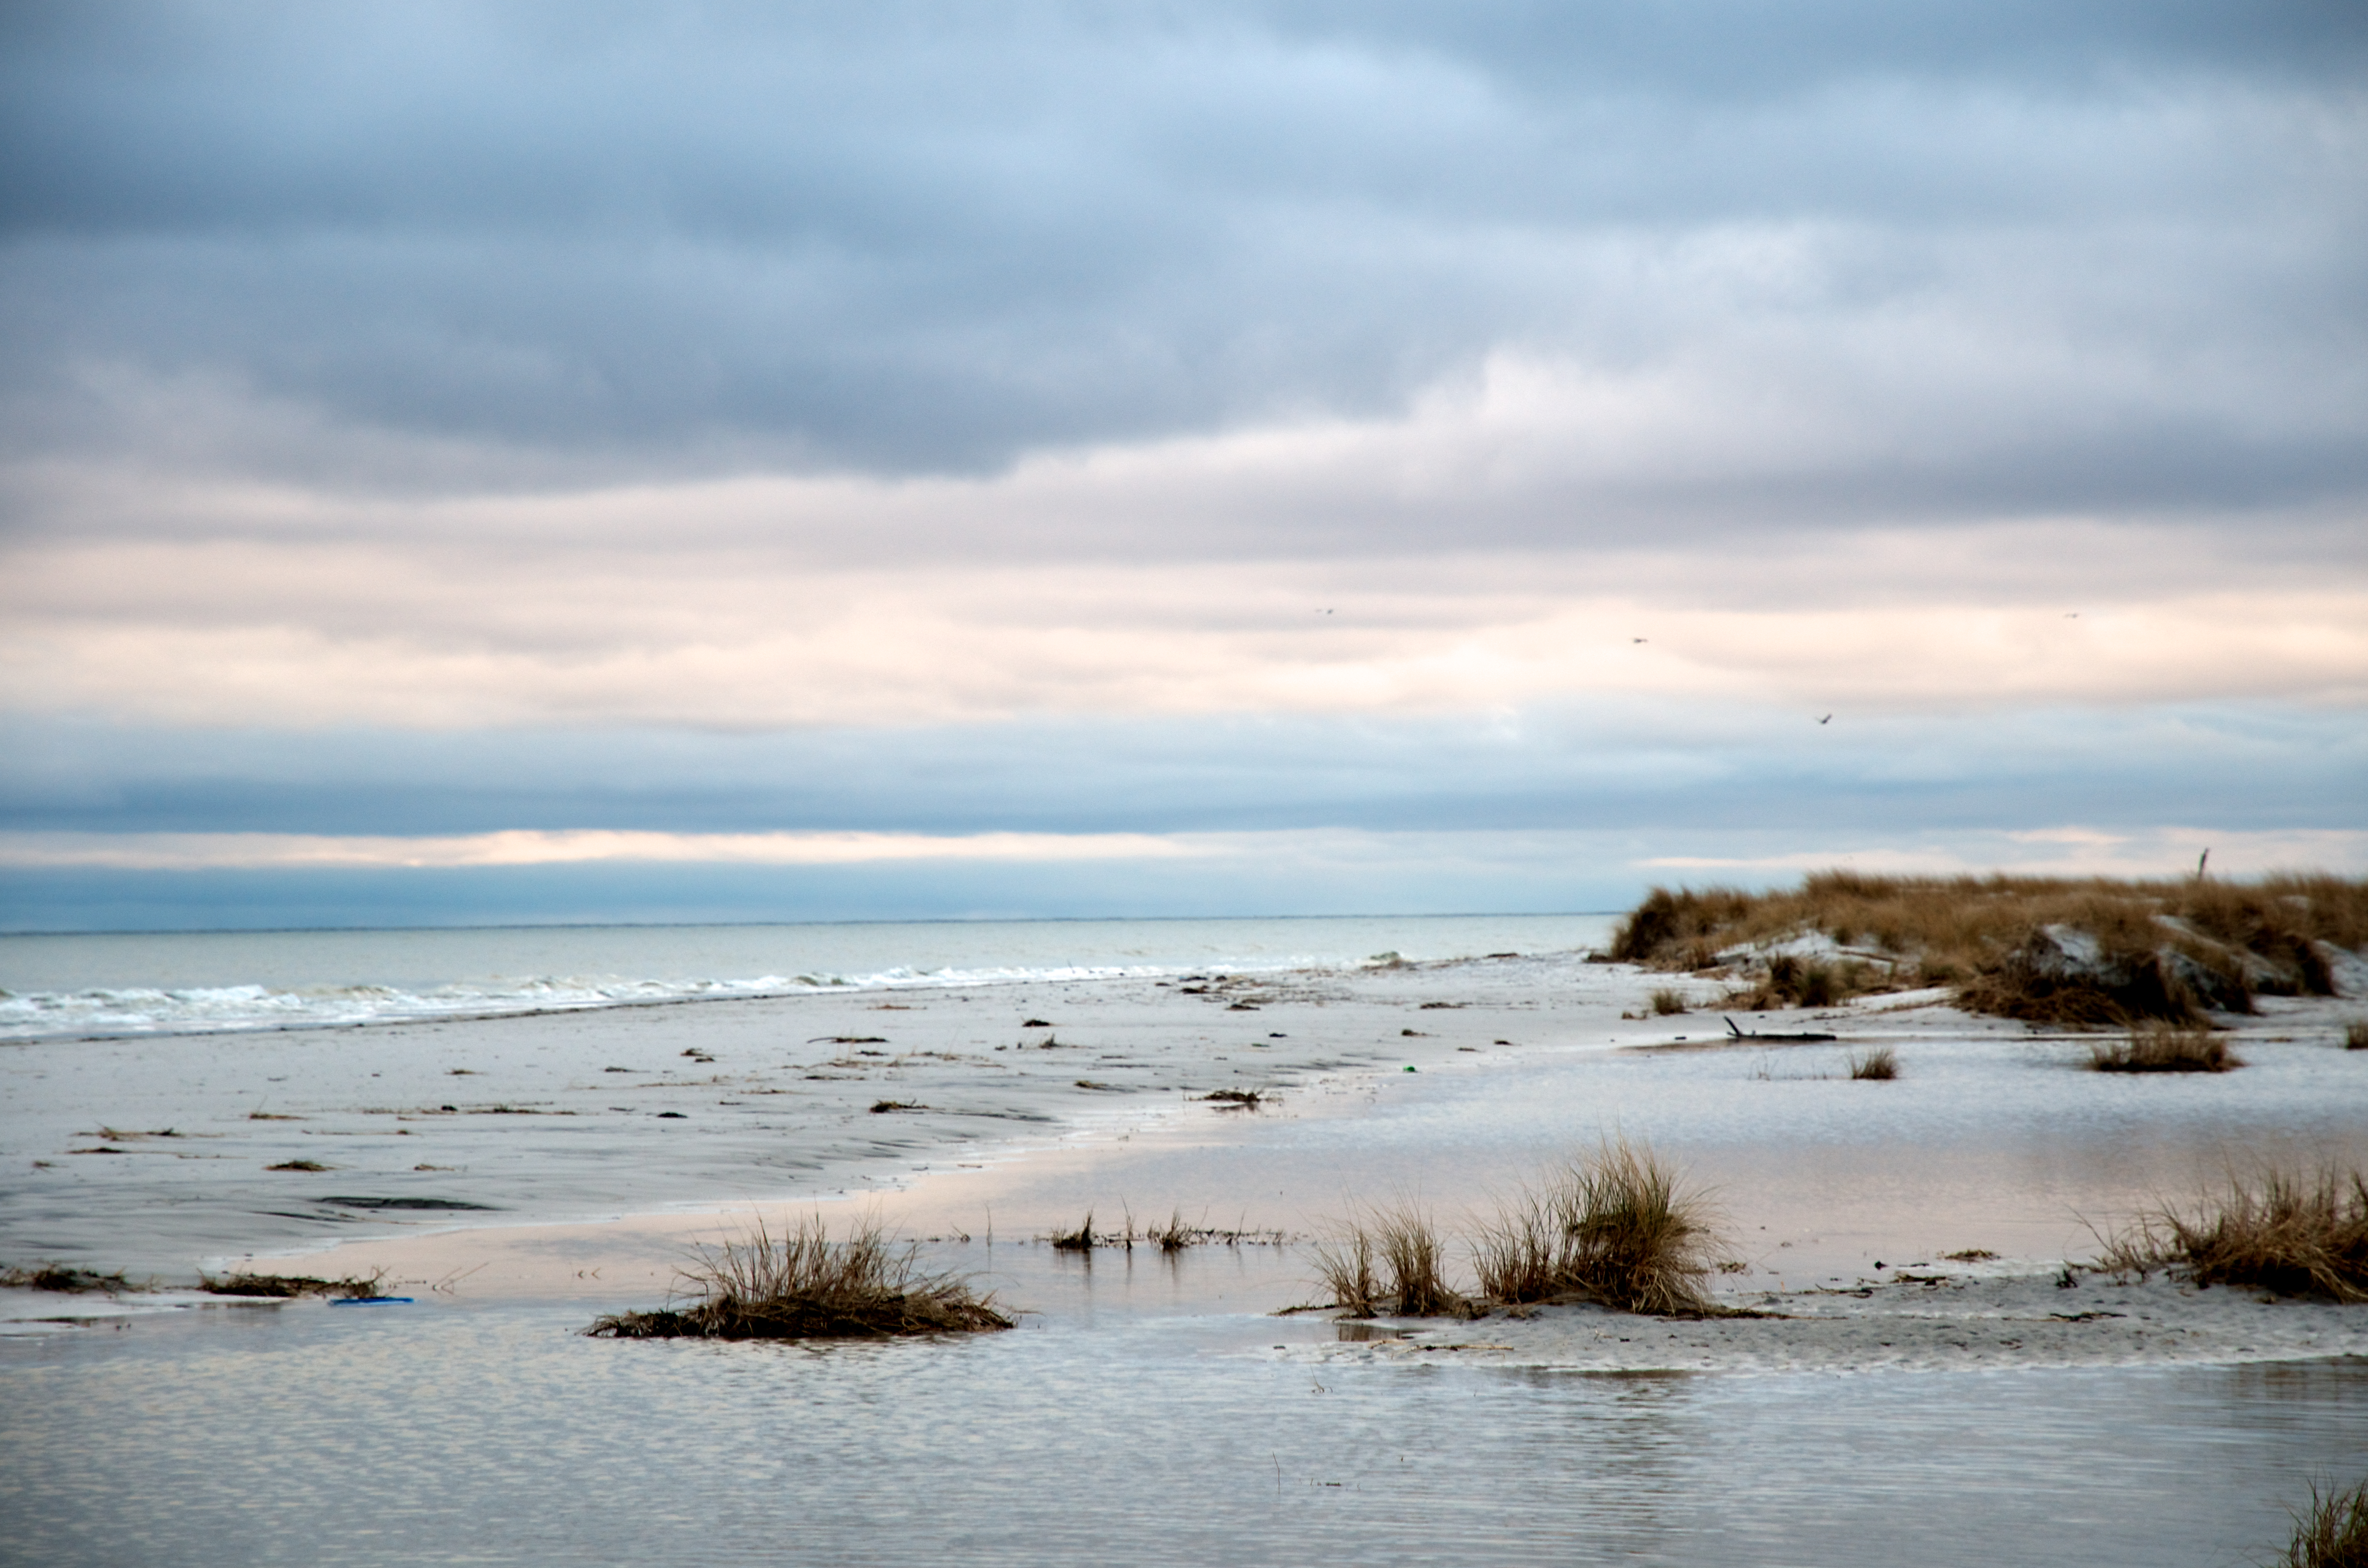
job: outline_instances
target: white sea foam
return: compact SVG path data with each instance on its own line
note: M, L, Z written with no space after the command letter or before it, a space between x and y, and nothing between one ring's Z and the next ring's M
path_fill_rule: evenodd
M0 936L0 1040L309 1028L860 989L971 986L1357 965L1391 950L1413 960L1572 948L1601 939L1604 917L1515 915L1124 921L996 921L738 926L639 926Z
M901 967L866 975L811 974L676 980L529 976L513 983L451 984L418 991L372 984L279 990L255 984L181 988L131 987L0 995L0 1040L212 1032L281 1028L336 1027L435 1017L473 1017L712 999L774 996L847 989L883 990L1162 976L1182 971L1157 966L1069 966L1058 968L918 971Z

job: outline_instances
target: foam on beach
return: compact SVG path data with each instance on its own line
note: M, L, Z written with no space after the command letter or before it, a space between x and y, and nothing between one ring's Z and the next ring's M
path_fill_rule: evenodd
M852 992L986 987L1355 967L1383 958L1450 960L1515 948L1526 952L1569 950L1604 938L1609 916L1550 916L959 922L723 926L577 926L428 930L0 935L0 1041L326 1028Z
M438 1018L493 1017L518 1014L711 1000L776 997L832 992L984 986L1158 977L1181 969L1144 965L920 971L899 967L871 973L768 974L742 978L639 979L529 976L508 982L445 985L419 991L373 984L276 989L254 983L182 988L125 987L0 995L0 1040L186 1034L258 1029L347 1027Z

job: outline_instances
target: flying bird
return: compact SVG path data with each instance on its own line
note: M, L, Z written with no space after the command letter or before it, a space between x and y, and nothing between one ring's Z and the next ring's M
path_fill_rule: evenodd
M1632 638L1632 643L1640 644L1645 643L1648 640L1642 637Z
M1816 722L1821 725L1828 724L1833 715L1830 711L1820 719Z

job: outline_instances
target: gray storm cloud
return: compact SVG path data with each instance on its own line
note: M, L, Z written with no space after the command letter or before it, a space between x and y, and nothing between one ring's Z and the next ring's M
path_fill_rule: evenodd
M1720 865L1780 874L1862 849L1928 866L2359 863L2368 433L2368 14L2356 0L1544 4L1523 0L967 5L27 3L0 7L0 926L1355 908L1566 908ZM1159 863L814 870L315 871L131 842L161 835L461 835L570 830L1238 835Z
M8 11L0 104L0 304L14 460L224 469L361 490L536 487L779 469L902 474L995 472L1029 453L1335 415L1383 416L1507 354L1703 391L1702 415L1651 434L1620 483L1573 482L1614 515L1776 521L2314 506L2354 499L2368 478L2360 66L2368 26L2357 6L1771 6L1731 1L1678 6L28 6ZM1855 438L1794 443L1781 464L1720 459L1752 445L1755 406L1812 412ZM1569 533L1567 507L1475 522L1512 539ZM18 528L83 527L75 511L23 503Z

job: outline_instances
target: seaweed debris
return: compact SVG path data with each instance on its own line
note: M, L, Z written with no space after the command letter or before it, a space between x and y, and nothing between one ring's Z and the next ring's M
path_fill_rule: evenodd
M237 1272L220 1277L200 1275L200 1289L208 1294L229 1297L287 1300L311 1296L375 1299L385 1278L385 1270L378 1270L366 1277L347 1277L336 1279L311 1277Z

